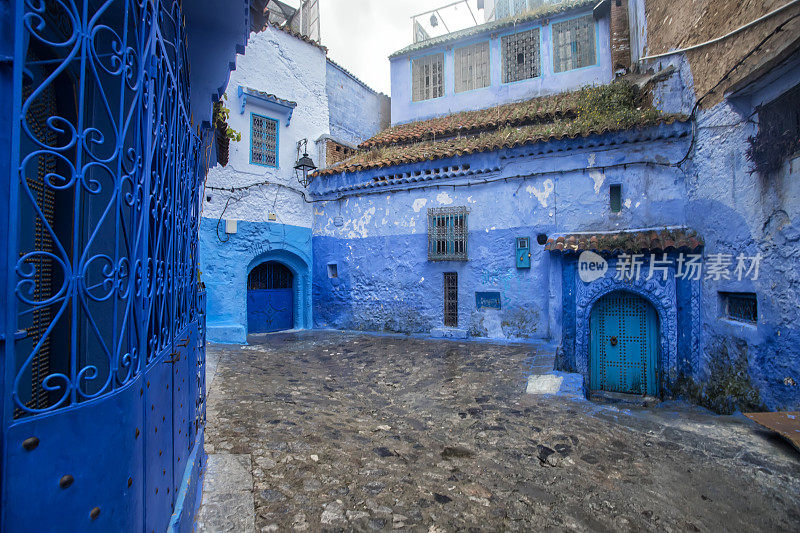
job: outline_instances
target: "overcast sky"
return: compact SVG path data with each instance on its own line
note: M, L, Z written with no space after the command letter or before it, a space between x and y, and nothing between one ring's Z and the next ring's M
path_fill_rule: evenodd
M329 50L329 57L350 71L375 90L390 94L389 55L412 43L412 27L411 16L450 3L454 0L320 0L320 11L322 42ZM451 31L465 27L474 23L463 5L457 8L451 8L441 14ZM477 0L469 0L478 22L483 22L483 11L476 11ZM425 27L430 31L429 14L425 19ZM286 2L295 6L299 5L299 0ZM444 26L440 23L437 29L441 30Z

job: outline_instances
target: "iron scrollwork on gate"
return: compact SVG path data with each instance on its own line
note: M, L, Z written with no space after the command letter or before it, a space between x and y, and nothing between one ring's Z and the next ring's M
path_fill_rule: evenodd
M14 116L20 120L14 129L13 155L17 170L10 199L17 226L10 229L12 286L5 304L25 337L6 347L7 361L14 366L7 419L34 416L110 394L141 374L174 339L179 330L198 317L197 256L198 191L205 167L203 140L192 123L183 15L178 0L23 0L16 33L22 37L15 56Z

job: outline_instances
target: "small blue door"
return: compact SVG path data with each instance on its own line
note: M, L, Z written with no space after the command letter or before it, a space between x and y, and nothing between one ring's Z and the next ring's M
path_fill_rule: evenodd
M248 311L248 333L257 333L274 332L293 328L293 274L286 266L278 262L270 261L257 266L250 273L248 277L247 307Z
M592 390L597 390L658 396L657 353L657 317L654 309L646 300L634 294L620 291L609 294L595 303L591 315L590 384Z

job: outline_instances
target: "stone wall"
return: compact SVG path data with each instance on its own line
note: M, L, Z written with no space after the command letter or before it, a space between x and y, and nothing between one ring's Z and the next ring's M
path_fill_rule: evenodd
M784 0L695 0L691 2L676 2L672 0L646 0L647 54L656 54L686 47L719 37L788 3ZM686 53L694 82L693 86L697 97L704 95L718 83L726 73L778 26L788 19L800 13L800 5L796 5L740 33L722 41ZM739 67L711 94L702 103L707 106L712 106L721 101L726 91L759 68L782 54L785 47L794 43L800 38L800 18L796 18L782 32L769 40L762 49Z
M762 256L758 279L702 279L702 335L698 349L699 363L689 375L699 385L700 403L746 407L736 399L756 398L749 404L773 409L798 409L800 397L796 383L800 382L800 331L796 325L800 303L800 274L796 266L800 251L800 162L796 156L788 158L780 171L768 176L756 174L746 156L750 139L758 130L758 107L800 83L800 53L795 53L763 76L740 79L738 91L712 106L697 110L695 138L685 164L687 220L706 240L705 261L714 254ZM690 111L697 95L691 59L681 53L662 62L661 67L674 66L674 73L655 87L654 104L668 111ZM757 296L758 324L750 324L727 319L721 293L753 293ZM716 397L705 397L708 383L717 383L714 389Z
M328 60L327 65L327 83L326 88L328 96L330 115L330 132L332 136L352 145L357 145L361 142L373 136L386 127L391 119L386 114L389 109L388 96L373 90L345 69L332 61Z

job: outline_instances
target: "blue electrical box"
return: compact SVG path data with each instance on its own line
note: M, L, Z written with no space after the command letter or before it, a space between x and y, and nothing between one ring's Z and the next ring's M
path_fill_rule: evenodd
M516 237L516 264L517 268L531 268L530 238L527 237Z

